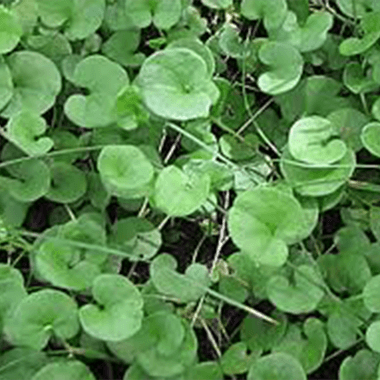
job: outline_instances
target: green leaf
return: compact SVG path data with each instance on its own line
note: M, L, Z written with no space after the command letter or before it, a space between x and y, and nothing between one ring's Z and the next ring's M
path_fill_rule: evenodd
M186 371L185 378L187 380L223 380L223 374L219 363L211 361L206 361L193 365L190 369Z
M241 340L246 343L250 351L255 352L269 351L280 342L284 335L288 325L288 321L286 315L276 310L270 316L280 323L274 325L260 319L250 316L245 317L241 326L240 335Z
M100 273L100 268L96 265L82 258L80 250L68 245L66 246L60 242L47 240L39 248L35 259L36 263L36 268L41 276L55 286L81 291L90 288L94 280Z
M312 166L308 167L300 162L297 162L291 155L288 148L286 148L281 158L280 166L286 180L296 191L302 195L318 197L327 195L332 193L338 189L350 178L354 171L356 163L356 158L353 151L348 149L344 157L331 168L325 167Z
M207 65L203 58L193 51L186 48L169 48L169 49L157 52L150 56L142 65L137 81L138 86L141 88L143 99L147 107L155 114L167 119L186 120L208 116L211 105L215 104L219 96L219 90L212 81Z
M48 137L41 137L45 132L48 127L44 118L41 117L37 114L25 111L16 115L9 120L6 126L7 134L14 143L28 155L42 155L48 152L53 147L54 143L52 139Z
M119 30L114 33L102 46L102 51L107 57L124 66L131 66L133 67L141 65L145 59L145 55L142 53L135 53L138 48L140 41L140 30Z
M313 267L306 265L300 265L295 271L294 276L294 280L292 281L282 275L276 275L271 278L267 284L267 290L269 299L278 309L288 313L297 314L307 313L316 309L319 303L324 296L323 283L321 276Z
M287 5L286 0L243 0L241 7L241 11L242 15L250 20L264 19L264 25L267 30L276 29L281 26L285 19L287 12Z
M0 5L0 54L4 54L8 53L14 49L18 44L23 32L20 24L17 18L13 11L6 8L2 5Z
M293 47L287 44L276 42L265 42L259 50L259 58L265 65L269 66L269 71L261 75L258 79L258 84L261 90L262 91L271 95L277 95L288 91L294 88L300 80L303 70L303 59L299 52Z
M378 378L377 373L377 369L379 365L380 359L379 355L366 349L362 349L356 353L354 357L350 356L346 357L343 361L339 369L339 380L355 380L359 379L364 380L373 380Z
M76 125L87 128L105 127L117 121L116 104L117 96L129 83L128 75L120 65L111 61L104 56L96 55L92 55L79 62L75 67L72 79L77 86L89 89L90 95L73 95L65 102L65 113L70 120Z
M46 195L49 190L50 182L50 173L46 164L40 160L28 160L30 161L25 161L12 168L13 172L12 173L16 179L6 179L6 183L10 195L20 202L29 202L34 201Z
M105 0L59 0L52 2L48 0L37 0L38 8L38 12L44 24L52 28L56 28L60 26L64 26L66 36L71 40L84 39L96 31L100 26L104 16L105 8Z
M12 97L10 101L2 112L2 117L9 118L26 109L41 114L45 112L52 107L55 102L56 97L61 90L61 77L59 71L51 60L36 52L26 51L18 51L5 58L11 74L14 88Z
M368 11L368 9L380 10L378 2L375 0L338 0L337 2L341 11L350 17L357 18L362 18Z
M35 373L36 373L43 367L47 364L48 360L44 352L37 351L27 348L14 348L5 352L0 355L0 375L2 380L15 380L24 378L31 379Z
M380 334L380 321L374 321L368 328L366 332L366 341L368 345L372 350L376 352L380 352L380 338L379 340Z
M311 116L309 117L303 118L296 122L292 127L289 134L289 150L292 156L298 160L313 164L329 164L340 160L347 154L347 147L345 143L339 139L338 132L334 125L327 119L317 116Z
M177 298L185 303L197 300L204 295L210 283L209 273L206 267L196 262L188 267L184 275L180 274L175 271L177 264L175 259L171 256L167 254L161 254L153 260L150 266L150 273L152 282L159 292Z
M51 363L42 368L39 372L35 374L31 380L48 380L52 379L57 380L64 380L68 379L73 380L95 380L94 376L87 367L82 362L78 361L61 361Z
M303 331L295 325L290 325L288 330L285 336L278 345L274 347L274 352L283 352L293 356L300 361L306 373L311 373L318 369L322 363L327 347L327 343L328 343L324 328L324 324L319 320L315 318L308 318L303 325Z
M354 94L367 93L373 91L378 87L378 84L374 82L371 72L369 70L366 74L359 62L349 62L345 67L343 75L343 81L346 87L350 89Z
M1 57L0 60L0 109L3 109L11 99L13 95L13 85L11 73L8 66L7 66L3 57Z
M363 298L365 306L371 311L371 312L376 313L380 312L380 275L379 275L372 277L367 283L363 290Z
M70 203L75 201L82 197L86 193L87 184L85 174L80 170L74 166L61 162L55 162L50 166L51 174L51 185L49 190L45 196L50 200L60 203Z
M64 339L69 339L76 335L79 330L78 313L76 303L65 293L50 289L46 289L35 292L29 295L20 302L12 314L11 318L7 319L4 331L8 340L13 344L28 347L39 350L44 348L53 334L58 337Z
M249 371L247 380L290 380L288 379L297 380L306 380L307 378L305 373L299 361L287 354L283 353L276 353L264 356L254 362Z
M140 149L132 145L110 145L102 149L98 159L98 168L103 183L108 191L115 195L126 198L133 198L145 196L149 191L150 183L153 179L154 171L153 166Z
M360 150L363 146L360 136L363 128L369 121L368 117L359 111L353 108L342 108L330 113L326 118L331 121L334 126L337 130L341 139L347 144L347 146L356 152Z
M224 353L221 359L221 364L223 371L226 375L242 374L247 372L249 368L251 363L251 359L247 352L247 345L243 342L239 342L231 345Z
M370 122L362 129L361 138L361 140L365 148L371 153L377 157L380 157L380 123L378 122Z
M380 207L378 207L374 206L370 208L370 214L369 212L370 220L370 225L372 232L378 241L380 240Z
M298 201L292 196L276 190L262 187L253 190L244 192L238 195L231 210L229 211L228 226L234 243L258 263L266 265L279 266L284 264L288 255L288 251L287 244L291 244L298 240L299 225L303 219L302 210Z
M204 5L212 9L225 9L229 7L233 4L233 0L201 0Z
M142 0L137 2L134 0L125 0L125 13L129 16L136 27L143 28L147 27L153 22L158 29L169 29L175 25L179 20L181 16L182 5L180 0L155 0L151 1L147 0Z
M131 217L123 219L119 219L113 227L113 232L112 241L118 249L126 251L129 255L135 256L135 260L138 261L141 259L151 259L159 251L162 241L160 231L157 230L153 224L146 219L135 217ZM129 256L130 261L134 259Z
M199 174L195 172L187 174L177 167L172 165L167 167L161 171L155 183L154 196L154 204L169 216L185 216L193 213L203 205L209 196L210 188L210 177L206 174Z
M143 300L141 295L137 288L125 277L118 275L104 274L97 277L93 283L92 292L94 298L97 304L89 304L82 307L79 312L80 321L85 331L90 335L98 339L110 341L120 341L129 337L136 333L141 327L143 315Z

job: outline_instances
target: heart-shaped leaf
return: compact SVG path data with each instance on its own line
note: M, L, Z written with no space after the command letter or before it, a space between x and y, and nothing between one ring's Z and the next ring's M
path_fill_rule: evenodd
M230 346L224 353L221 360L221 365L224 373L227 375L243 374L247 372L249 368L252 361L252 358L248 355L247 350L247 345L243 342L239 342Z
M61 162L55 162L50 166L51 176L51 184L49 190L45 196L50 200L61 203L70 203L76 201L85 194L87 186L86 178L83 172L74 166Z
M131 198L142 197L148 193L150 184L153 178L154 172L153 166L140 149L132 145L109 145L102 150L98 158L98 167L100 174L103 183L110 193L127 199Z
M293 243L298 237L298 227L303 219L302 210L298 201L292 196L276 190L267 188L258 188L253 190L241 193L236 199L232 208L229 213L228 224L232 239L242 250L258 263L266 265L281 266L286 261L288 254L287 244Z
M295 325L290 325L288 330L285 336L278 345L274 348L273 352L283 352L293 356L300 361L306 373L313 373L322 363L327 347L328 342L324 328L324 324L319 320L315 318L308 318L303 325L303 334L307 339L303 338L301 330Z
M31 380L63 380L67 379L76 380L95 380L94 376L88 368L82 362L78 361L61 361L51 363L47 365L34 375Z
M378 122L371 122L366 125L362 130L361 136L361 140L364 146L369 152L378 157L380 157L380 123Z
M37 254L35 258L36 262L36 268L42 277L56 286L80 291L89 288L92 284L94 280L100 273L100 268L95 264L81 258L81 251L71 246L65 245L60 242L52 240L48 240L39 247Z
M259 58L265 65L269 66L270 70L262 75L258 78L258 85L262 91L271 95L277 95L288 91L294 88L300 80L303 69L303 59L297 49L288 44L276 42L267 42L259 49Z
M53 146L53 140L48 137L39 137L47 130L47 125L45 120L37 114L29 112L22 112L11 118L6 126L7 133L11 140L16 143L19 148L29 155L41 155L47 153Z
M118 275L104 274L97 277L93 284L92 293L97 305L88 304L82 307L79 312L80 321L85 331L92 336L98 339L110 341L120 341L128 338L137 332L141 326L143 315L143 299L137 288L125 277Z
M377 84L372 77L372 73L370 71L366 73L358 62L351 62L346 65L343 75L343 79L344 83L352 92L356 94L365 93L373 91L377 88Z
M210 179L208 175L201 175L197 173L191 173L188 175L175 166L168 166L160 173L156 181L154 193L154 204L168 215L173 216L185 216L194 212L203 205L209 195L210 189Z
M19 51L12 54L5 59L11 73L14 88L12 97L10 101L2 112L2 116L8 118L13 116L25 109L41 114L45 112L52 107L58 94L61 89L61 77L59 72L55 65L51 60L36 52L28 51Z
M324 295L323 284L320 274L313 267L306 265L300 265L295 271L294 276L294 280L292 283L285 277L281 275L276 275L271 278L267 284L267 290L269 299L275 304L277 308L288 313L297 314L307 313L315 310L318 304Z
M344 359L340 367L339 372L339 380L358 380L356 379L369 380L376 379L378 371L377 371L380 361L380 357L377 353L370 351L366 349L361 349L363 350L358 351L354 357L350 356Z
M134 25L140 28L144 28L150 25L152 21L158 29L170 29L180 20L182 5L180 0L155 0L151 1L147 0L142 0L137 2L134 0L125 0L125 12L130 18Z
M10 342L16 345L25 346L39 350L45 347L52 335L65 339L69 339L76 335L79 330L78 312L76 303L65 293L49 289L38 291L29 295L18 304L5 326L5 333Z
M129 217L131 218L121 219L117 221L113 228L113 241L118 249L125 250L130 255L135 256L137 261L142 258L145 259L150 259L157 253L162 243L161 234L152 223L145 219L136 217ZM128 258L132 260L132 257Z
M29 202L37 200L47 194L50 184L50 172L47 166L43 161L37 160L29 160L16 165L12 169L12 174L16 179L3 178L8 188L10 195L21 202Z
M334 192L338 189L350 178L354 171L356 163L356 159L353 151L348 149L344 157L331 168L325 167L311 166L309 167L301 162L295 160L291 155L288 148L286 148L282 156L280 165L282 173L283 173L288 183L299 193L306 196L324 196Z
M211 105L216 103L219 96L219 90L213 82L206 63L203 58L193 51L186 48L170 48L151 55L144 63L141 68L137 82L141 89L144 102L151 111L157 115L169 119L186 120L208 116Z
M111 124L117 121L116 106L117 97L120 91L130 83L127 74L121 66L103 56L97 55L93 55L81 61L75 68L73 75L74 82L77 86L87 88L91 94L86 96L82 95L73 95L65 102L65 112L69 119L79 126L88 128L103 127Z
M2 5L0 5L0 54L8 53L14 49L18 44L23 31L21 26L18 20L16 15L10 10L6 8Z
M342 159L347 154L347 146L339 137L338 132L334 125L327 119L317 116L309 116L301 119L294 124L291 129L289 135L289 150L292 156L298 160L313 164L326 164L333 163Z
M210 283L210 280L207 268L205 266L196 263L189 266L184 275L180 274L175 271L177 264L175 259L171 256L167 254L161 254L151 262L150 270L151 278L154 285L161 293L175 297L184 302L196 301L205 294L206 290Z
M251 20L264 19L264 25L267 30L276 29L281 26L285 19L287 12L287 5L286 0L243 0L241 7L241 12L243 16Z
M100 26L104 16L105 8L105 0L56 0L53 3L47 0L37 0L38 8L38 13L44 24L50 27L55 28L63 25L67 37L71 40L84 39L96 31Z
M248 374L247 380L290 380L288 379L297 380L306 380L307 378L304 370L298 360L296 360L293 356L283 353L276 353L264 356L255 361L251 367Z

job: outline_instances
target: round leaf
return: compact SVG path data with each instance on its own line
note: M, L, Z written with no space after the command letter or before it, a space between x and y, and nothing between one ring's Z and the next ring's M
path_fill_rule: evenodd
M256 261L261 264L277 266L283 265L287 258L288 254L287 244L293 243L297 239L299 230L299 224L303 219L302 210L298 201L292 196L276 190L267 188L258 188L253 190L242 193L237 197L232 208L229 213L228 224L232 239L241 249Z
M379 365L380 359L379 355L366 349L361 349L363 350L358 351L354 357L350 356L344 359L339 369L339 380L355 380L359 379L364 380L371 380L377 378L377 369Z
M380 352L380 321L376 321L371 324L368 328L366 332L366 341L368 345L372 350L376 352Z
M175 166L168 166L160 173L156 181L154 193L154 201L155 205L167 214L171 216L185 216L191 214L204 204L209 195L210 189L210 177L207 175L200 175L194 172L188 175Z
M22 28L13 12L9 10L2 5L0 5L0 54L8 53L14 49L18 44L23 31L22 32Z
M302 118L293 125L290 131L289 138L289 149L292 156L298 160L313 164L326 164L333 163L342 159L345 155L347 151L347 145L341 140L340 140L335 126L328 120L318 116L312 116L310 117Z
M11 118L6 126L7 133L11 140L16 143L19 148L29 155L42 155L48 152L53 146L53 140L48 137L40 137L47 130L47 125L45 120L37 114L24 111Z
M74 166L61 162L55 162L50 166L51 174L51 185L49 190L45 196L50 200L60 203L70 203L76 201L85 194L87 185L85 176L83 172Z
M42 114L52 107L58 94L61 89L61 77L59 72L54 63L49 59L39 53L28 51L18 51L6 58L6 62L10 70L14 87L13 96L8 104L2 112L2 116L8 118L15 115L21 111L27 109L39 114Z
M271 95L277 95L288 91L294 88L300 80L303 69L303 59L297 49L290 45L276 42L267 42L259 49L259 58L264 64L270 67L269 71L261 75L258 79L258 85L262 91Z
M98 158L98 168L103 183L110 193L125 198L131 198L144 196L148 193L150 183L153 179L154 171L153 166L141 150L134 146L130 145L109 145L102 150Z
M188 49L184 48L172 48L155 53L146 60L142 66L137 80L142 92L143 99L149 109L157 115L167 119L186 120L208 116L211 105L216 103L219 95L219 91L215 84L211 80L206 63L199 55Z
M4 329L7 337L13 344L17 345L30 347L39 350L45 347L48 341L53 334L64 339L69 339L76 335L79 330L78 313L76 304L67 294L54 290L46 289L31 294L22 300L13 312L12 317L8 319Z
M39 372L35 374L31 380L52 380L50 379L59 380L68 380L66 379L75 380L95 380L94 376L87 367L82 362L76 361L60 361L62 362L51 363L42 368Z
M8 66L6 65L5 61L1 56L0 58L0 109L3 109L7 104L9 102L13 95L13 85L11 73Z
M257 360L251 367L248 374L247 380L290 380L288 379L297 380L306 380L307 377L299 361L287 354L281 353L276 353L264 356Z
M371 122L366 125L362 130L361 136L361 140L365 148L371 153L377 157L380 157L380 123L378 122Z
M93 284L92 293L94 298L98 305L89 304L82 307L79 312L80 320L85 331L92 336L98 339L110 341L120 341L133 335L140 329L143 316L143 300L141 295L137 288L125 277L118 275L103 274L97 277Z
M363 291L363 298L365 306L372 312L375 313L379 313L380 311L380 275L378 275L371 278L366 285Z

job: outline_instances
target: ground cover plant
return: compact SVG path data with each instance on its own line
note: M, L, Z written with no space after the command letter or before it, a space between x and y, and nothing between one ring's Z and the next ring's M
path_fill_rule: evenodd
M2 0L0 6L0 380L66 380L240 380L380 380L380 1L372 0Z

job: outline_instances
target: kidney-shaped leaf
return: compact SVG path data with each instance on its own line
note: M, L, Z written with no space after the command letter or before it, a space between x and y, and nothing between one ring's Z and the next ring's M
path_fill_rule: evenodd
M263 18L264 20L264 24L267 30L275 29L281 26L285 19L287 12L287 5L286 0L243 0L241 7L241 12L243 16L251 20L257 20Z
M140 149L132 145L109 145L102 150L98 158L98 168L103 183L110 193L127 199L135 197L140 197L146 195L149 189L149 185L153 178L154 172L154 168L148 159Z
M61 89L61 77L59 72L54 63L43 55L36 52L28 51L17 51L6 58L6 62L10 70L14 87L13 96L10 101L2 112L2 116L8 118L16 114L25 109L33 111L39 114L46 112L54 103L56 97Z
M94 376L91 372L86 365L79 361L60 361L48 364L35 374L31 380L52 380L50 379L59 380L96 380Z
M14 311L11 318L7 319L5 327L5 333L10 342L16 345L25 346L40 350L45 347L48 341L53 334L64 339L69 339L76 335L79 330L78 312L76 303L65 293L49 289L38 291L29 295L20 302Z
M219 90L212 80L206 63L203 58L193 51L186 48L171 48L166 50L160 51L150 56L144 63L141 68L137 82L141 89L144 102L151 111L157 115L167 119L186 120L208 116L211 105L215 104L219 96Z
M236 245L256 261L261 264L277 266L283 265L287 258L288 254L287 244L294 243L298 236L299 230L299 224L302 223L303 217L301 206L293 196L277 190L266 188L258 188L253 190L241 193L236 199L232 208L229 213L228 224L231 236Z
M378 157L380 157L380 123L378 122L371 122L366 125L362 130L361 136L361 140L364 146L369 152Z
M320 275L313 267L306 265L301 265L295 271L293 284L287 278L282 275L276 275L271 278L267 284L267 291L270 301L279 309L285 312L296 314L308 313L316 309L318 304L324 296L323 283Z
M354 357L350 356L344 359L339 369L339 380L355 380L359 379L364 380L370 380L378 378L377 374L377 370L379 366L380 357L377 353L370 351L366 349L361 349L363 350L358 351Z
M65 102L65 112L68 118L74 123L79 126L89 128L108 126L117 120L116 107L116 102L118 94L123 88L129 84L129 79L124 69L118 64L101 55L92 55L81 61L75 68L73 76L74 83L79 87L88 88L90 95L73 95Z
M154 196L155 205L167 214L171 216L185 216L191 214L203 205L209 195L210 189L210 177L206 174L191 173L187 174L175 166L169 166L160 172L155 185Z
M39 137L46 131L47 127L45 119L34 113L25 111L18 114L11 118L6 126L7 133L11 140L16 143L19 148L29 155L41 155L48 152L52 148L54 144L52 139L48 137Z
M307 378L306 374L299 361L292 356L284 353L275 353L261 357L256 361L255 361L251 367L248 374L247 380L290 380L288 379L297 380L306 380Z
M175 297L184 302L196 301L205 294L207 288L210 284L210 280L207 268L201 264L195 263L189 266L184 275L180 274L175 271L177 264L175 259L171 256L167 254L161 254L151 262L150 270L151 278L154 285L161 293Z
M50 27L55 28L63 25L66 35L70 40L83 39L95 32L100 26L104 16L105 8L105 0L57 0L53 1L45 0L37 0L38 8L38 12L44 24Z
M303 58L296 48L288 44L270 41L263 44L259 51L259 58L265 65L269 66L269 70L263 74L258 78L258 85L262 91L271 95L277 95L288 91L294 88L300 80L303 70Z
M2 5L0 5L0 54L4 54L9 52L13 50L17 45L19 41L22 34L22 28L18 21L17 17L13 13L13 12L9 10Z
M142 309L143 305L143 299L137 288L125 277L118 275L104 274L97 277L93 284L92 293L97 305L89 304L82 307L79 312L80 320L85 331L92 336L98 339L110 341L120 341L128 338L135 334L140 328L142 323L143 313Z
M334 125L328 120L319 116L309 116L301 119L294 124L291 129L289 135L289 149L292 156L297 159L312 164L329 164L341 160L347 152L347 146L339 137L338 132Z

